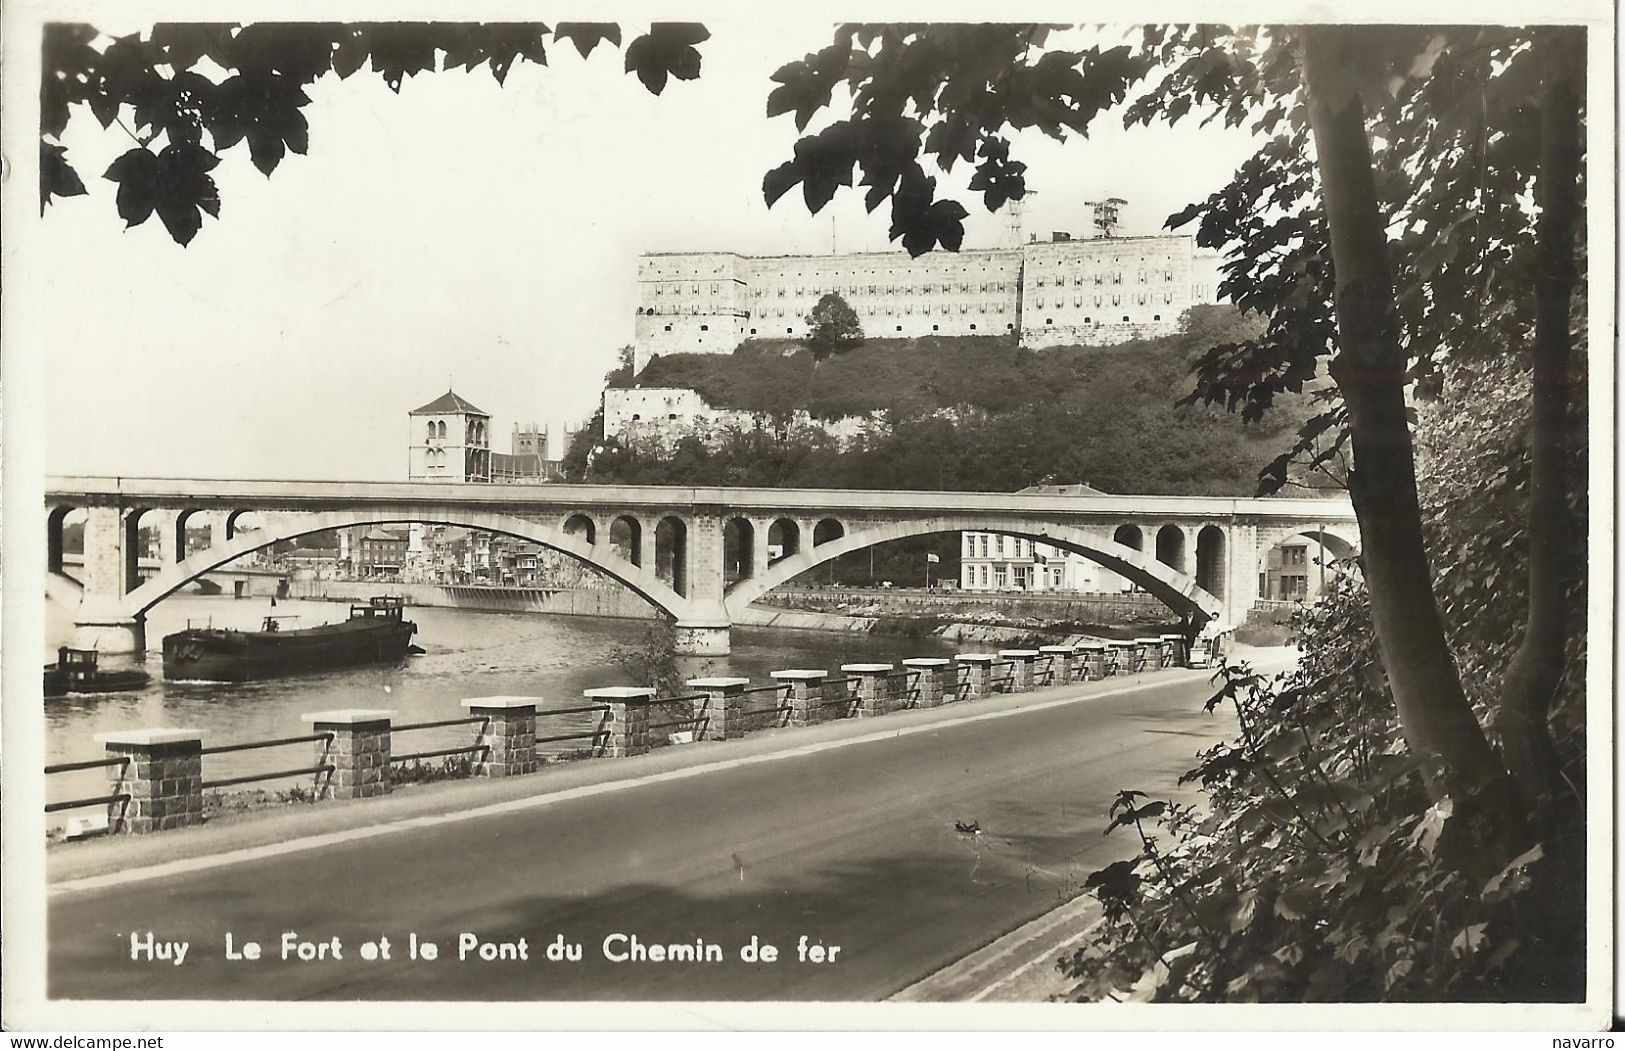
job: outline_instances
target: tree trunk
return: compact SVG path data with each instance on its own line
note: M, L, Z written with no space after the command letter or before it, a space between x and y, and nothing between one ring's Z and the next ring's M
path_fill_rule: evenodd
M1303 66L1323 200L1336 277L1335 306L1338 345L1329 367L1347 406L1354 463L1348 486L1361 531L1363 566L1377 639L1405 738L1413 751L1443 760L1445 777L1429 779L1434 795L1474 795L1504 779L1504 773L1466 699L1431 588L1431 572L1423 540L1405 392L1406 356L1398 340L1384 223L1377 201L1363 107L1354 85L1354 55L1344 52L1347 29L1313 26L1303 31Z
M1528 612L1524 635L1503 679L1498 718L1507 765L1532 813L1542 826L1561 787L1560 763L1548 726L1549 707L1564 670L1568 588L1574 556L1570 546L1568 495L1569 482L1570 311L1575 279L1575 232L1579 211L1578 174L1583 142L1579 116L1579 85L1584 82L1584 33L1558 27L1541 31L1537 46L1544 73L1540 165L1536 190L1540 211L1537 227L1536 327L1530 433Z

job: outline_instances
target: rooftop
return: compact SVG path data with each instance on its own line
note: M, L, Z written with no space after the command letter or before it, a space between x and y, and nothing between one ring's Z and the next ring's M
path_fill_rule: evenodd
M485 416L489 415L448 389L446 393L428 404L412 411L409 415L462 413L470 415Z

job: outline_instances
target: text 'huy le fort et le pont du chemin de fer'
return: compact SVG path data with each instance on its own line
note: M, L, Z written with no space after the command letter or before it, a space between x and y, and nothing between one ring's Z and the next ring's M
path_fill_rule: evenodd
M529 938L491 939L467 931L443 941L425 938L416 933L347 941L336 935L314 938L295 931L286 931L265 943L227 931L221 947L225 961L245 963L276 962L294 963L408 961L489 963L518 962L578 963L586 959L586 945L559 934L547 941L532 942ZM784 949L755 935L736 945L728 946L703 939L684 942L649 941L634 934L611 932L596 945L599 959L613 963L707 964L733 961L748 964L832 964L842 959L842 947L802 933ZM154 931L128 933L128 951L130 961L181 966L200 957L190 941L161 939Z

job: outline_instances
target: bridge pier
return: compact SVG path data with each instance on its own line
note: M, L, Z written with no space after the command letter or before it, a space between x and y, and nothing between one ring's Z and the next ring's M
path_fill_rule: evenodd
M141 662L146 656L145 620L143 616L132 617L123 611L121 601L117 597L85 593L75 611L71 644L72 648L96 651L100 657L117 657Z

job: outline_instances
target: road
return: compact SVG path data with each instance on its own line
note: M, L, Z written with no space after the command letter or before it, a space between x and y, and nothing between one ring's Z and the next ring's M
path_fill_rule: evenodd
M51 997L116 999L879 1000L1074 896L1087 873L1131 849L1123 833L1102 836L1111 797L1123 787L1168 795L1194 755L1233 725L1200 709L1210 690L1201 672L1144 677L1127 692L1109 682L1070 691L1118 691L1043 707L1069 691L1049 691L1007 716L927 725L909 713L864 724L863 731L919 726L915 731L569 799L146 880L53 893L49 903ZM716 944L723 962L606 960L603 941L616 933L653 945ZM457 959L462 932L496 943L525 940L528 959ZM190 944L182 964L129 959L131 934ZM343 959L281 960L283 933L313 943L338 939ZM738 949L754 938L780 950L776 962L741 962ZM545 949L559 937L581 947L581 961L549 961ZM260 960L224 958L227 932L239 950L250 939L263 946ZM801 937L839 953L821 963L798 958ZM408 958L412 935L438 945L438 959ZM390 959L362 959L362 944L387 936ZM967 715L992 712L1006 700L963 706ZM955 821L976 821L979 835L956 832Z

